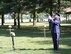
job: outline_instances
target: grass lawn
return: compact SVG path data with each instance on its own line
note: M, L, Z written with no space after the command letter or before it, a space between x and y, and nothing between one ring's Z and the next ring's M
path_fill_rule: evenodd
M2 27L4 28L0 27L0 54L71 54L71 26L67 26L69 25L65 26L64 25L62 26L61 27L61 33L60 42L59 49L61 50L57 51L52 50L53 48L53 44L51 35L49 30L48 29L46 33L47 37L45 39L44 36L42 26L38 27L33 27L23 26L22 29L18 30L20 29L12 29L12 32L13 30L16 34L15 39L15 46L16 50L13 50L12 45L12 43L11 38L9 34L9 30L8 30L6 25L6 28Z

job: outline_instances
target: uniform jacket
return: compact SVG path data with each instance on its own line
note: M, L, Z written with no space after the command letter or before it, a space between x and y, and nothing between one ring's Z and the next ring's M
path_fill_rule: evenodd
M58 18L52 19L54 18L48 20L52 23L51 28L51 32L54 33L60 33L60 18Z

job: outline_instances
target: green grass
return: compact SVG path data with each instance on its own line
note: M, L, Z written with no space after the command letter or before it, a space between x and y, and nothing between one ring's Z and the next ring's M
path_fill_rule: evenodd
M16 50L13 50L12 45L11 37L10 37L8 28L6 27L8 26L2 27L4 26L0 27L0 54L71 54L71 26L67 26L69 25L65 26L67 25L63 26L65 25L61 25L61 33L60 42L59 49L61 50L57 51L54 51L53 48L53 44L51 35L49 30L48 29L46 34L47 36L45 39L43 35L43 30L42 26L36 27L31 27L25 26L21 27L20 31L19 29L12 29L12 32L13 30L16 34L15 39L15 46Z

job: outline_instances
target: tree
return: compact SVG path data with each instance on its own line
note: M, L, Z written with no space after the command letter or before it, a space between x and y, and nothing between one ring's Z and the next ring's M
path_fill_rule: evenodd
M52 5L53 7L52 2L53 4L52 0L49 1L50 10L50 14L52 17L52 10L53 8ZM49 31L51 28L51 22L49 22Z
M1 25L4 25L4 11L3 2L0 1L0 13L2 16L1 20L2 19Z
M20 30L20 14L22 7L22 2L24 1L20 0L13 0L11 9L13 13L14 12L15 13L14 22L14 26L16 26L16 18L18 22L18 27Z
M60 0L56 0L56 13L60 13Z
M11 4L12 0L0 0L0 13L2 16L2 24L0 25L4 25L4 14L12 12L11 11L10 7L11 9Z
M29 10L33 16L33 26L35 26L35 25L37 21L36 22L37 15L37 11L39 7L39 0L30 0L32 1L29 0L30 7L29 5L28 8L29 6Z

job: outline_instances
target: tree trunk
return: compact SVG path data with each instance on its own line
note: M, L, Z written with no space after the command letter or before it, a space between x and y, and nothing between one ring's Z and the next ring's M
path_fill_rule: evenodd
M22 16L23 14L21 12L21 23L23 23L23 19Z
M52 0L50 0L50 14L52 17ZM49 22L49 30L51 30L51 22Z
M2 24L0 25L4 25L4 14L2 12Z
M36 12L34 10L33 15L33 26L37 25L36 24Z
M13 14L14 20L14 26L16 26L17 25L16 20L16 14L17 13Z
M18 21L18 29L20 29L20 20L19 11L18 13L18 19L17 17Z
M37 22L39 22L38 15L37 15L36 19L37 17Z
M56 7L56 13L60 13L60 0L56 0L56 4L57 2Z
M57 2L56 7L56 13L59 14L60 14L60 0L56 0L56 4ZM60 26L61 26L61 25L60 24Z

